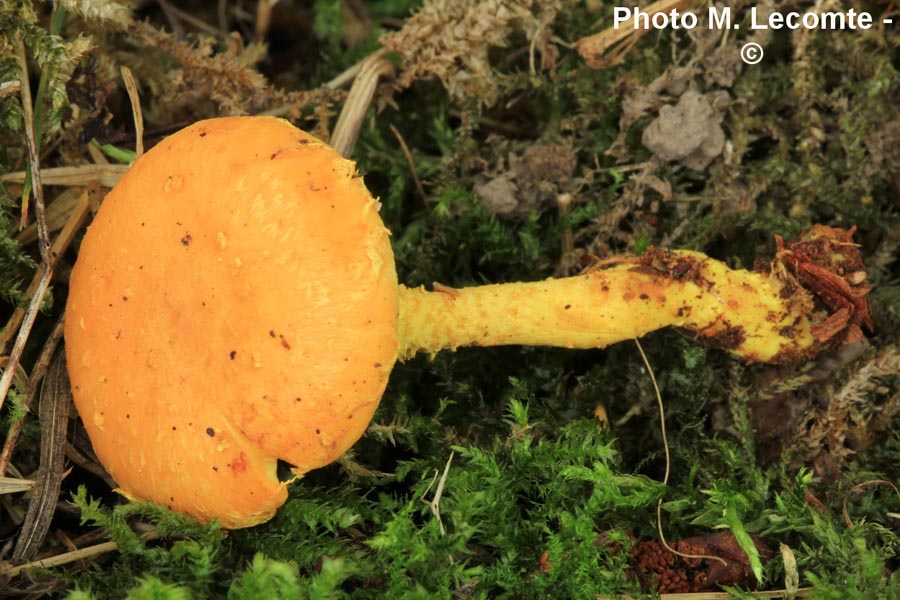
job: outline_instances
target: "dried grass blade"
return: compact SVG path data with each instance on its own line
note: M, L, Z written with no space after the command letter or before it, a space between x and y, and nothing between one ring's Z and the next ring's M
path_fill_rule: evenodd
M136 145L135 150L136 158L139 158L144 152L143 138L144 126L139 94L136 82L130 69L125 66L121 66L121 74L129 97L135 126Z
M375 92L380 77L389 75L394 72L394 67L391 62L376 54L366 61L355 79L343 108L335 125L331 138L331 144L342 156L347 157L352 151L358 137L362 124Z
M22 76L21 83L21 98L24 117L24 126L29 160L31 180L31 191L34 195L36 219L38 232L39 249L43 262L49 266L52 265L53 258L50 252L50 240L47 228L40 169L40 159L34 127L34 114L29 81L25 45L17 31L15 35L16 54ZM20 228L24 228L28 217L28 195L27 190L22 199L22 212Z
M50 528L64 475L64 462L69 411L72 400L66 368L65 353L59 349L52 362L41 391L39 405L39 416L41 428L41 441L40 462L34 490L22 529L16 543L12 558L14 564L29 560L41 546Z
M115 551L119 548L117 542L106 542L100 544L35 561L16 566L4 565L0 565L0 576L12 578L17 576L27 569L36 568L50 568L70 563Z
M0 495L19 493L29 491L35 486L35 482L31 480L27 480L13 477L0 477Z
M55 255L60 255L66 250L90 211L90 206L99 199L100 190L96 183L86 188L69 217L67 222L53 244L52 251ZM29 314L29 309L18 308L13 314L0 334L0 352L7 346L11 337L20 327ZM43 264L39 269L25 293L35 297L47 271ZM6 372L0 382L0 407L12 381L12 375L8 376L10 381L6 381ZM11 362L6 365L9 368Z
M64 313L57 321L46 342L31 372L25 393L23 404L25 408L29 410L38 392L38 387L46 374L63 334ZM24 414L22 417L14 421L10 426L0 454L0 476L5 475L10 464L12 453L19 436L27 418Z
M582 38L574 43L574 47L591 68L599 69L614 67L621 63L626 53L648 30L639 29L634 19L632 19L618 28L610 27L599 33ZM659 0L641 10L651 16L657 13L670 11L674 9L682 9L689 5L699 4L698 0Z
M88 165L48 168L41 171L44 185L83 186L97 180L103 187L111 188L117 183L128 169L129 165L110 164L106 165ZM26 176L25 171L19 171L6 174L0 177L0 181L15 183L24 183Z

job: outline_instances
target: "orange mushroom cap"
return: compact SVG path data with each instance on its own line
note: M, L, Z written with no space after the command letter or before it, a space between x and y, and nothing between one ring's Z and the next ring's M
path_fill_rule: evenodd
M265 117L203 120L171 136L138 159L105 200L84 239L70 282L65 331L67 358L75 402L99 458L128 497L153 501L203 520L217 519L226 527L247 527L269 519L286 498L286 486L275 474L278 458L294 466L298 475L336 460L363 434L377 406L397 356L398 285L388 233L377 213L377 205L351 162L320 141L283 120Z

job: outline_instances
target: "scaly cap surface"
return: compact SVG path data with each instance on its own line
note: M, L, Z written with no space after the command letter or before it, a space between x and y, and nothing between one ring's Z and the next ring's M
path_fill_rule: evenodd
M264 117L232 117L199 122L167 138L139 159L106 199L86 235L72 275L65 330L68 363L75 401L97 454L126 496L154 501L204 520L217 518L227 527L249 526L269 519L286 498L285 484L276 475L277 458L294 465L298 474L333 462L361 436L377 406L396 357L397 280L387 232L353 162L343 159L333 149L282 120Z

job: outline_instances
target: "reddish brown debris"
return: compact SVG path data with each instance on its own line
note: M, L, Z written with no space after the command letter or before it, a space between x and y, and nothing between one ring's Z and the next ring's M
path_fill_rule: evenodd
M705 536L692 537L669 544L675 551L691 557L676 555L658 541L637 542L632 548L632 562L638 579L645 591L653 590L663 593L692 593L718 590L719 585L732 585L753 586L755 582L747 555L730 532L723 532ZM754 536L753 540L759 551L764 564L774 554L761 539ZM694 558L703 555L721 558Z
M855 342L863 337L861 326L872 330L867 297L871 287L865 284L866 272L858 247L851 239L856 228L845 230L821 225L815 225L796 241L785 244L780 237L776 237L778 248L776 260L786 265L803 286L814 294L828 311L828 316L813 326L813 335L822 343L836 346Z

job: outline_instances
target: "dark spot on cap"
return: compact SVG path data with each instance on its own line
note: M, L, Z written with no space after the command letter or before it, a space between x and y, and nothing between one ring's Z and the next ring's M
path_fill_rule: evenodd
M568 304L564 306L565 311L570 309L572 305L570 304Z
M276 335L273 329L269 331L269 336L274 338Z
M208 134L207 133L206 131L203 131L199 132L199 134L200 137L204 137Z
M649 298L648 294L642 293L638 297L642 300L648 300Z
M377 368L383 367L381 362L376 362L375 364L374 362L374 367Z
M128 297L126 296L122 296L122 300L124 301L128 301Z
M177 427L175 426L173 426L171 427L172 431L176 431L177 429Z
M300 402L303 400L299 397L295 397L295 402Z
M315 432L317 435L321 434L321 430L317 428L315 431Z
M309 140L307 139L300 139L299 142L300 144L304 145L309 143Z
M217 466L213 466L212 469L213 471L218 472L218 468Z
M206 434L211 437L215 436L215 432L213 428L212 427L208 427L206 430Z
M283 348L287 350L290 350L291 348L290 344L287 342L283 335L279 335L280 343Z
M230 351L229 356L231 360L234 360L236 356L236 352L237 351L234 350Z
M181 239L181 244L185 246L186 247L190 245L192 241L192 237L190 233L185 233L185 234Z

